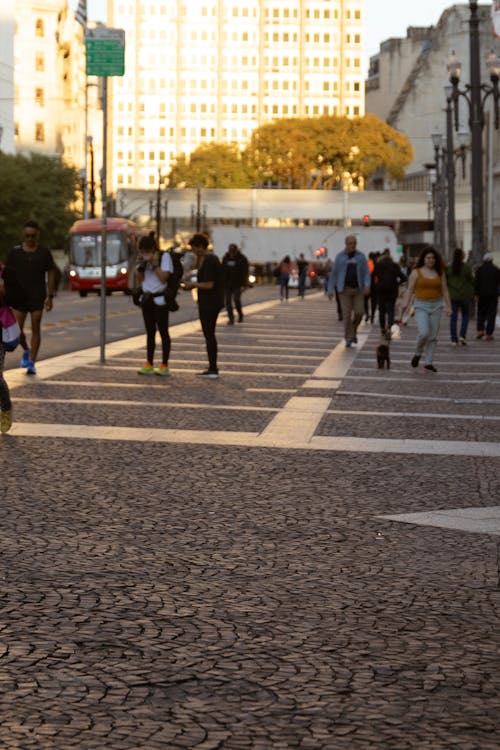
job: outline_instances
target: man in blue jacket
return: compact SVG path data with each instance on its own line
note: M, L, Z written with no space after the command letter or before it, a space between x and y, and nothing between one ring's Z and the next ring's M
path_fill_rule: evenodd
M353 343L357 343L357 329L363 317L364 311L364 297L370 294L370 273L367 260L364 254L356 250L357 241L355 235L350 235L345 238L345 248L335 258L328 282L328 292L329 300L333 299L335 287L337 289L340 299L345 330L346 347L350 347Z

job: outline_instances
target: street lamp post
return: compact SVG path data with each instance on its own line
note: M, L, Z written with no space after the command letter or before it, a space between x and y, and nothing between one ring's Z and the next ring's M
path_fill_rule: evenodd
M453 142L452 103L453 92L452 85L445 87L446 100L447 104L446 109L446 149L447 171L447 191L448 225L448 261L452 259L456 244L455 200L455 163Z
M467 131L459 130L459 146L455 150L453 140L451 100L447 96L448 102L446 113L447 136L445 139L440 132L432 132L431 137L434 149L435 162L431 165L426 165L431 171L431 181L433 185L434 223L435 246L450 261L456 246L455 205L455 182L456 172L455 163L458 158L462 161L462 175L465 176L465 154L467 146L468 136Z
M482 135L484 124L484 106L487 98L492 95L494 100L495 116L495 128L498 129L499 95L500 62L493 51L488 58L488 68L490 73L491 87L481 83L480 60L479 15L477 0L470 0L469 38L470 50L470 83L461 90L459 86L461 71L461 64L453 52L448 64L448 68L455 114L455 129L458 130L458 109L459 97L465 98L469 108L469 125L471 133L471 182L472 204L472 263L477 266L481 261L483 252L485 251L484 240L483 150Z
M434 245L437 251L442 253L445 246L445 216L446 212L445 195L446 178L445 169L445 149L443 145L443 135L439 132L433 132L431 136L434 149L434 163L426 165L430 172L433 197L434 217Z

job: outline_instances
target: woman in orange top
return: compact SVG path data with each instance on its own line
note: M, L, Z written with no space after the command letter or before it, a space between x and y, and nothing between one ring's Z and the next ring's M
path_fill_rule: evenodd
M444 305L449 316L451 312L451 306L442 259L434 248L430 247L424 249L419 258L415 268L410 274L408 287L403 304L403 311L410 306L413 297L415 298L414 307L418 333L416 344L415 353L411 361L411 366L417 368L422 354L424 358L424 370L432 372L438 372L432 363L443 307Z

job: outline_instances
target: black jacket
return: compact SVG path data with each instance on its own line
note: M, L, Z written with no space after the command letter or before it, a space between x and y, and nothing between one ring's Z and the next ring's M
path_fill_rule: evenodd
M233 256L232 257L228 251L224 256L222 263L224 271L224 285L226 288L235 289L246 286L248 283L248 269L249 267L247 258L240 251Z
M485 261L476 271L474 283L474 291L477 296L494 297L499 295L500 281L500 269L490 261Z
M398 294L398 289L400 284L405 282L406 278L401 270L399 265L393 261L390 257L384 257L378 261L375 267L373 275L375 279L377 294L390 298L392 297L396 298Z

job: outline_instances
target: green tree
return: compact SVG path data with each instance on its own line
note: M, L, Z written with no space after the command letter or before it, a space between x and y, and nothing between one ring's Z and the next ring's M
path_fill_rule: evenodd
M76 199L79 177L76 170L62 163L60 159L37 154L25 155L13 155L0 153L0 257L5 257L6 252L22 239L22 229L25 221L32 219L38 222L42 230L42 243L52 248L63 248L68 229L78 216L73 207Z
M408 139L374 115L354 118L325 116L315 118L296 118L268 123L255 130L245 154L246 158L258 176L257 180L262 183L269 182L292 188L305 188L319 186L330 188L342 183L343 176L348 173L356 184L364 182L379 169L383 169L391 176L397 178L402 177L406 166L411 162L413 151Z
M199 184L204 188L246 188L252 185L252 173L238 146L234 144L218 143L201 144L192 152L189 158L184 155L179 156L169 175L169 184L173 187L185 187L194 188Z

